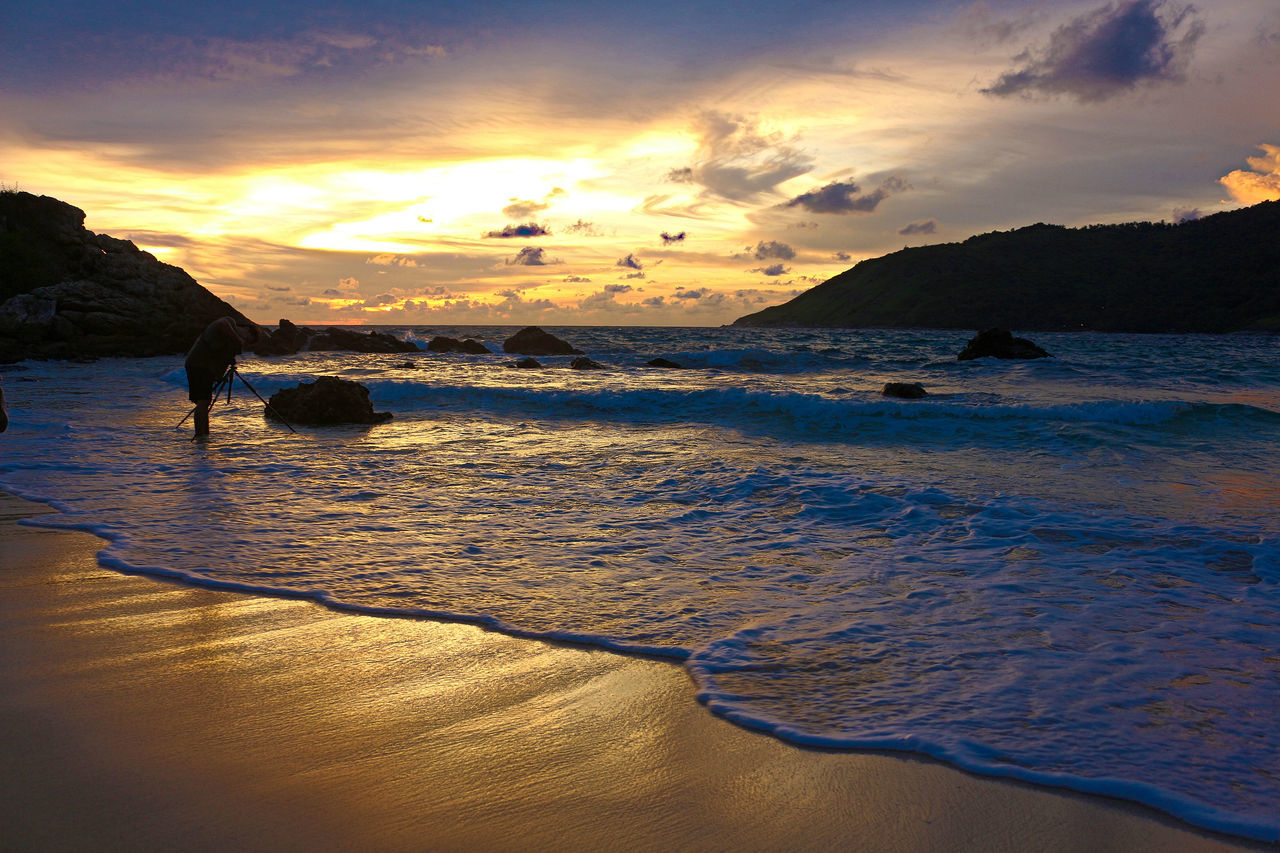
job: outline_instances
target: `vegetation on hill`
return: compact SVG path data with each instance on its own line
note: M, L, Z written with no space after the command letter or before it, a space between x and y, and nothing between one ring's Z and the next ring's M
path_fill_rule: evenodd
M1042 224L972 237L964 242L911 248L861 263L785 303L735 320L735 326L988 328L993 326L1026 330L1083 330L1127 332L1226 332L1242 330L1280 331L1280 200L1177 224L1139 223L1071 228Z

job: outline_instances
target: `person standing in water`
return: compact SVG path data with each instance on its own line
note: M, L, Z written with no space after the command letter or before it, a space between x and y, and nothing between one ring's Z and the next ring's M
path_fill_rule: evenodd
M237 325L231 317L222 317L209 324L198 337L186 356L185 363L189 389L189 398L196 406L194 413L195 436L205 436L209 435L209 410L212 404L214 386L235 363L235 356L258 343L262 335L261 330L255 325Z

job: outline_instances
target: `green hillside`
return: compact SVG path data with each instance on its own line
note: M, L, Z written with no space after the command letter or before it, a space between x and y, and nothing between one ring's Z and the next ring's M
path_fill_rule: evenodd
M1144 332L1224 332L1242 330L1280 331L1280 200L1179 224L1141 223L1076 228L1039 224L1007 232L991 232L957 243L910 248L861 263L785 303L735 320L735 326L988 328L994 326L1025 330L1078 330Z

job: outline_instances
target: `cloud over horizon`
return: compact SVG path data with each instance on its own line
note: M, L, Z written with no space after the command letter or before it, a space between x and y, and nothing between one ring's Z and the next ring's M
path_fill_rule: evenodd
M1225 186L1234 199L1244 204L1254 204L1264 201L1280 200L1280 146L1263 143L1257 147L1264 151L1264 156L1246 158L1250 170L1235 170L1218 180Z
M789 144L781 133L764 131L756 118L713 110L704 110L695 120L694 127L699 139L698 158L694 165L677 168L668 172L668 181L698 185L704 194L731 201L747 202L774 191L779 184L809 172L812 167L810 158Z

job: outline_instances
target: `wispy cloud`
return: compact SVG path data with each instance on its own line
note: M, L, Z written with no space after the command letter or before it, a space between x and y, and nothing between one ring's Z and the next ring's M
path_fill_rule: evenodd
M808 172L812 167L811 159L788 143L781 133L764 131L756 118L707 109L699 115L694 124L699 143L696 163L670 170L667 175L670 181L697 185L705 195L732 201L750 201L775 190L778 185Z

